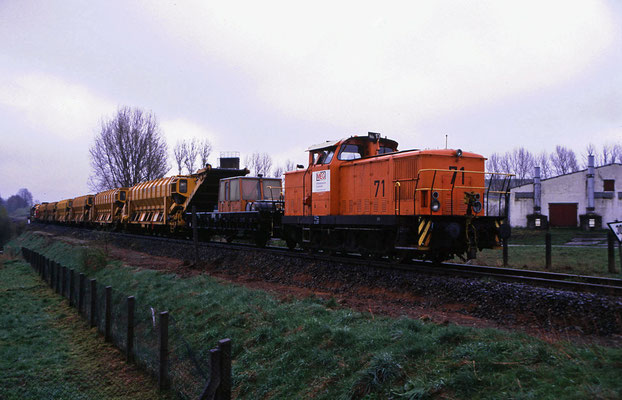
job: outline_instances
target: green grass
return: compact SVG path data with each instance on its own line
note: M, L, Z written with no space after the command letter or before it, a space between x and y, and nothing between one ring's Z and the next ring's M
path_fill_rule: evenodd
M510 244L521 245L545 245L545 240L546 230L540 230L520 228L513 228L510 240ZM587 232L574 228L550 228L549 233L551 233L552 245L562 245L579 236L602 236L607 234L605 230Z
M552 265L550 271L563 273L621 278L619 248L616 243L615 250L616 273L609 273L608 268L608 258L607 247L579 246L572 247L563 246L574 238L582 236L587 237L591 236L606 237L607 230L587 232L578 229L562 228L550 228L552 251L551 255ZM534 230L517 228L512 230L512 235L509 241L508 258L508 266L514 268L537 270L545 270L545 230ZM477 258L471 262L479 265L502 266L503 262L502 249L478 251ZM459 262L457 258L452 261Z
M496 330L437 325L407 318L380 317L339 307L335 301L312 297L280 301L271 294L234 285L203 275L190 278L180 278L174 275L122 266L114 262L103 268L99 262L84 264L85 257L80 255L81 250L27 233L13 243L14 247L24 245L42 252L64 265L74 267L128 295L135 295L138 303L169 309L191 345L205 358L208 350L221 338L230 337L233 342L235 396L245 399L296 399L305 398L328 399L415 399L438 398L515 399L580 399L591 398L614 399L622 397L622 382L619 377L622 360L622 349L578 346L563 342L547 343L522 334L513 334Z
M0 317L0 399L94 399L98 398L141 399L166 398L156 392L155 385L146 376L124 365L121 354L108 345L79 319L72 308L41 281L28 265L21 261L0 259L0 307L3 311Z

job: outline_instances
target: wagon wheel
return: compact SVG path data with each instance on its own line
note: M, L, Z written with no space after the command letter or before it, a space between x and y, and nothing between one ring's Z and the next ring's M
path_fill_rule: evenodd
M269 235L270 234L265 231L260 229L255 234L255 243L258 247L262 248L265 247L269 239Z
M288 237L285 238L286 245L289 250L293 250L296 248L297 244L296 240L292 238Z

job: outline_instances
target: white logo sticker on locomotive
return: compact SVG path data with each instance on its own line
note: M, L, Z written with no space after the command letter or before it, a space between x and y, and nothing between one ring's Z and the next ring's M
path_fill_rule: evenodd
M330 170L324 170L322 171L317 171L313 172L312 179L312 192L325 192L330 191Z

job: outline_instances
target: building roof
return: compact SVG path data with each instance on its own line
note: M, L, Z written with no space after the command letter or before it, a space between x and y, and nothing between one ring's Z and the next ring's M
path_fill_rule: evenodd
M580 170L548 178L542 179L541 178L541 182L542 182L574 174L583 173L587 171L587 168ZM622 167L622 163L610 163L608 164L603 165L595 167L594 166L595 170L597 170L606 167L614 166L618 166ZM528 180L530 181L528 182L520 184L522 185L512 187L512 191L514 189L533 184L533 178L532 178Z

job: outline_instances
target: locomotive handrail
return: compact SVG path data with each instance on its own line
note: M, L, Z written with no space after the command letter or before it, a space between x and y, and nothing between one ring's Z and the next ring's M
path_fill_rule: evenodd
M451 169L431 168L417 170L417 178L402 179L397 179L393 182L408 181L416 181L415 189L413 195L413 206L416 210L416 193L419 191L431 190L442 191L451 191L450 202L450 211L453 215L453 206L454 198L453 193L455 188L464 189L481 189L485 190L486 202L486 214L488 214L489 206L489 194L492 193L505 195L507 197L510 192L509 183L511 179L516 174L498 172L476 171ZM484 186L456 186L454 181L451 188L439 188L435 189L434 186L436 179L437 172L448 172L456 174L459 172L463 174L476 174L496 176L500 176L504 177L502 185L502 190L491 191L492 179L489 180L488 187ZM434 172L431 185L429 188L419 188L420 175L427 172ZM432 211L430 207L430 215L432 215ZM499 203L501 200L501 196L499 196ZM507 190L506 187L506 181L507 183ZM500 203L498 207L500 208Z

